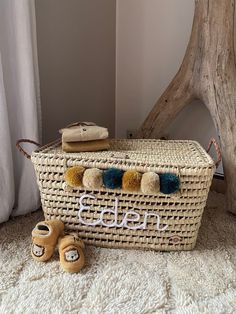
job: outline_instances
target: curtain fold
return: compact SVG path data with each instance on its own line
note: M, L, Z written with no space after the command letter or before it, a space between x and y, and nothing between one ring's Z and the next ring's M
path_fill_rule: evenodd
M20 138L29 138L39 142L41 139L41 113L40 108L39 85L36 39L35 14L34 0L1 0L0 3L0 141L1 145L0 152L0 222L7 221L10 215L18 215L25 214L38 208L40 204L39 199L39 194L34 171L31 161L26 159L16 150L15 143Z

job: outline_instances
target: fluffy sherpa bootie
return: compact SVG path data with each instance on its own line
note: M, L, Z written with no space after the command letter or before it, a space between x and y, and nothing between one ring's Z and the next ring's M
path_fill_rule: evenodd
M77 233L72 233L74 234L70 234L66 235L59 239L59 247L58 245L61 266L64 270L71 273L76 273L80 271L83 267L85 263L85 259L83 250L84 248L84 244L82 240L78 238Z
M62 221L58 220L51 220L47 221L43 221L38 223L35 227L32 232L32 241L31 254L33 258L37 261L44 262L50 259L54 252L59 236L63 233L64 229L64 225Z

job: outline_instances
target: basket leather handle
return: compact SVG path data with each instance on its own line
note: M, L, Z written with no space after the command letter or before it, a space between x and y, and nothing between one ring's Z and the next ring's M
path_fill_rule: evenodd
M215 161L215 165L217 169L222 159L222 156L220 147L218 143L215 138L211 138L211 139L208 146L207 151L208 154L212 146L213 145L215 149L217 156L217 160Z
M28 159L31 159L31 155L29 154L22 148L21 143L28 143L33 144L39 147L42 145L32 140L28 139L21 139L16 142L16 146L21 153Z

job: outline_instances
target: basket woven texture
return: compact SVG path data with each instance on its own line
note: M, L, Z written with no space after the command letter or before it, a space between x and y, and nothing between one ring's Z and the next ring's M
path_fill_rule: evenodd
M139 140L111 140L111 146L110 151L77 153L64 153L61 149L60 140L34 151L31 158L34 165L40 190L43 210L45 215L45 219L60 219L64 222L67 229L79 232L80 237L88 244L96 245L113 248L137 248L152 249L164 251L177 250L192 250L195 245L203 211L205 206L215 167L213 160L196 141L177 141ZM121 189L114 190L103 188L96 190L88 190L84 188L69 190L63 189L65 172L70 166L82 165L86 168L95 167L101 169L113 167L125 170L134 169L143 173L153 171L159 174L169 172L177 174L180 179L180 191L174 194L168 195L160 193L153 195L145 195L141 192L127 192ZM133 228L115 227L108 227L101 225L85 225L80 222L78 216L80 197L86 194L93 195L95 199L87 198L86 205L90 208L82 214L85 221L98 221L102 208L113 209L115 197L119 200L118 211L118 224L122 224L123 216L129 211L135 211L140 217L140 222L131 222L131 227L143 222L145 213L156 213L160 216L161 226L169 226L163 231L156 229L157 221L156 217L149 217L146 229L131 230ZM110 224L114 219L114 215L108 213L103 216Z

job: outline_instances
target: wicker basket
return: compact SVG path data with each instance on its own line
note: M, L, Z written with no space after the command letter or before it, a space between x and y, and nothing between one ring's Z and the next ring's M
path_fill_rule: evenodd
M189 250L194 249L203 212L205 206L215 167L214 161L196 141L178 141L138 140L111 140L111 147L109 151L87 153L64 153L61 149L61 143L57 141L33 152L31 159L34 165L41 194L42 206L46 219L59 219L63 221L67 229L78 231L80 236L88 244L114 248L137 248L152 249L164 251L177 250ZM64 173L70 166L81 165L87 168L95 167L101 169L106 169L113 167L124 170L133 169L143 173L151 171L159 174L169 172L177 174L180 180L180 189L177 193L170 195L159 193L152 195L145 195L141 192L127 192L121 189L114 190L105 188L94 190L89 190L82 188L68 190L64 188ZM123 222L124 217L127 212L137 216L128 225ZM114 215L112 211L117 206L118 212L117 223L114 227ZM83 220L79 219L78 213L83 205ZM102 210L106 224L99 223ZM146 215L146 224L143 223Z

